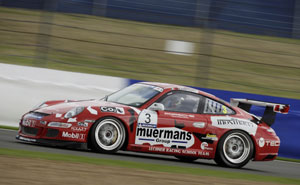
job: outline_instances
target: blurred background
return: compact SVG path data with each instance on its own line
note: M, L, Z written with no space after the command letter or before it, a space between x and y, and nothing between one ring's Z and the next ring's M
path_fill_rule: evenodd
M291 109L288 115L277 115L276 123L273 127L281 139L280 156L300 159L300 123L300 1L294 0L104 0L0 0L0 125L18 126L18 119L40 101L55 99L80 99L99 98L137 81L159 81L194 86L227 100L232 97L290 104ZM251 113L262 114L264 109L259 107Z
M21 0L0 0L0 62L5 63L104 75L114 76L141 80L167 82L200 87L244 92L300 99L300 1L292 0L157 0Z

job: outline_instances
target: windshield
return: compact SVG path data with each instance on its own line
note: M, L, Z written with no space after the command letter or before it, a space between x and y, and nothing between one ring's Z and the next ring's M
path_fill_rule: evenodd
M164 90L160 87L143 84L134 84L119 91L107 97L106 101L116 103L123 104L131 106L138 107L142 105L146 102L151 99L158 94Z

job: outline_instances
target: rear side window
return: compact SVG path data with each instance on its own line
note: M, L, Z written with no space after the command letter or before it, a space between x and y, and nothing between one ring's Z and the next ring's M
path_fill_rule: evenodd
M235 112L230 108L223 104L211 99L207 98L205 98L205 103L203 113L206 114L222 114L220 115L234 114Z

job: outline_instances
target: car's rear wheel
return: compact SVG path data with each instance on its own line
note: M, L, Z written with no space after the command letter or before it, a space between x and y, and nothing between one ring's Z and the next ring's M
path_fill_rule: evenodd
M126 132L124 126L120 121L115 118L111 117L107 118L105 118L98 121L93 127L91 133L91 140L93 149L102 153L114 153L118 151L123 145L125 141L126 136Z
M198 157L194 157L182 156L174 156L181 161L186 162L192 162L198 159Z
M215 160L216 163L222 166L237 168L240 168L247 164L252 157L253 156L254 148L253 143L250 137L247 133L238 130L234 130L227 133L220 139L217 150Z

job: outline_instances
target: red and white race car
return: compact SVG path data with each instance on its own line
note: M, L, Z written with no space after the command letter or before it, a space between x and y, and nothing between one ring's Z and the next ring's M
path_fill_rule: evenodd
M241 99L232 99L230 104L212 95L196 89L172 84L145 82L131 85L100 100L76 101L48 101L23 116L20 122L20 129L16 138L23 141L62 146L68 146L89 148L104 153L114 153L120 150L124 150L172 155L183 161L192 161L199 158L214 159L218 165L238 168L247 164L249 160L260 161L274 160L278 154L280 141L274 130L270 127L274 121L276 112L285 113L289 112L289 105L280 104ZM265 106L266 108L262 118L256 116L249 113L251 105Z

